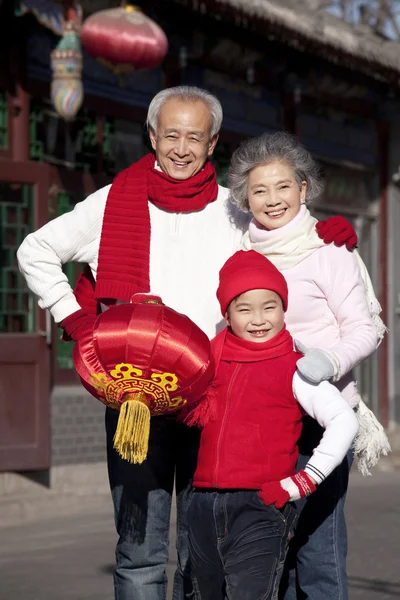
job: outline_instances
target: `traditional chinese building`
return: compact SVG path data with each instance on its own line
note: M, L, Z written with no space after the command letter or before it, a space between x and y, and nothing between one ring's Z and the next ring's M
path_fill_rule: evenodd
M309 9L310 2L289 0L145 0L136 2L164 31L169 41L169 53L159 68L122 74L83 53L83 104L74 121L63 120L50 100L51 54L62 36L64 6L55 0L21 0L17 3L0 2L0 42L3 59L0 68L0 389L0 470L47 469L51 466L104 460L103 407L83 391L73 370L70 345L60 342L60 333L25 286L15 260L15 250L28 233L71 208L95 189L112 181L113 176L149 150L144 125L146 110L152 96L164 87L185 83L207 88L218 96L225 110L223 129L215 156L220 182L224 180L230 156L241 139L267 131L286 129L297 134L324 167L327 183L325 196L312 208L318 218L341 213L353 222L359 236L360 251L372 275L391 332L376 355L358 368L358 381L365 400L387 425L400 416L400 380L395 368L399 344L400 266L394 255L399 241L395 231L400 222L400 192L391 178L399 166L394 158L400 126L395 119L399 104L400 53L398 44L376 37L363 27L353 27L330 15ZM106 0L82 0L83 18L110 5ZM65 265L65 274L73 285L81 266Z

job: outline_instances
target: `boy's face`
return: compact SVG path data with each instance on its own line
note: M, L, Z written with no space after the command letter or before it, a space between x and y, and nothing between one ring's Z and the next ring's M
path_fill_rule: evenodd
M243 293L232 301L225 316L225 320L230 327L234 335L245 340L256 342L264 342L270 340L281 331L284 325L284 312L281 299L278 294L270 290L262 289L255 289Z

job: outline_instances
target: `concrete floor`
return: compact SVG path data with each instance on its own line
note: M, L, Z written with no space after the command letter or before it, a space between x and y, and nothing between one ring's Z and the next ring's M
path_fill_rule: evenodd
M114 558L115 535L111 513L107 504L103 513L68 517L19 526L0 529L0 600L113 600L112 569ZM393 600L400 597L400 471L385 473L377 473L372 477L363 479L357 474L353 475L349 493L347 509L349 530L349 568L350 600ZM170 581L176 562L174 555L174 538L171 547L171 559L168 570Z

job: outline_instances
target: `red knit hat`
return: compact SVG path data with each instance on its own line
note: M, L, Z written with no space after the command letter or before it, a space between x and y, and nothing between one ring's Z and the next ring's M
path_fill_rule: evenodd
M265 257L261 254L253 250L245 251L237 251L231 258L229 258L221 269L219 275L219 286L217 292L217 297L221 307L222 316L224 316L231 301L242 293L255 289L266 289L274 291L281 297L283 305L284 311L287 311L288 299L288 289L286 281L284 277L276 267Z

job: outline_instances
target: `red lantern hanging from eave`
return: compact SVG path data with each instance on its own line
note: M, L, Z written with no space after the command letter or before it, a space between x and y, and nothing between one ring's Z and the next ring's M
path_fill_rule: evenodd
M150 426L150 417L175 413L200 399L206 390L214 374L214 364L212 359L210 343L205 333L187 317L163 305L159 297L137 294L132 299L132 303L113 306L97 317L93 330L86 339L77 342L73 354L75 367L85 388L107 406L120 411L114 445L122 457L132 463L141 463L146 459Z
M88 55L104 62L116 73L127 73L134 70L155 68L161 63L168 51L168 40L163 30L153 21L141 12L138 7L128 5L122 7L104 10L95 13L86 19L81 30L81 43Z

